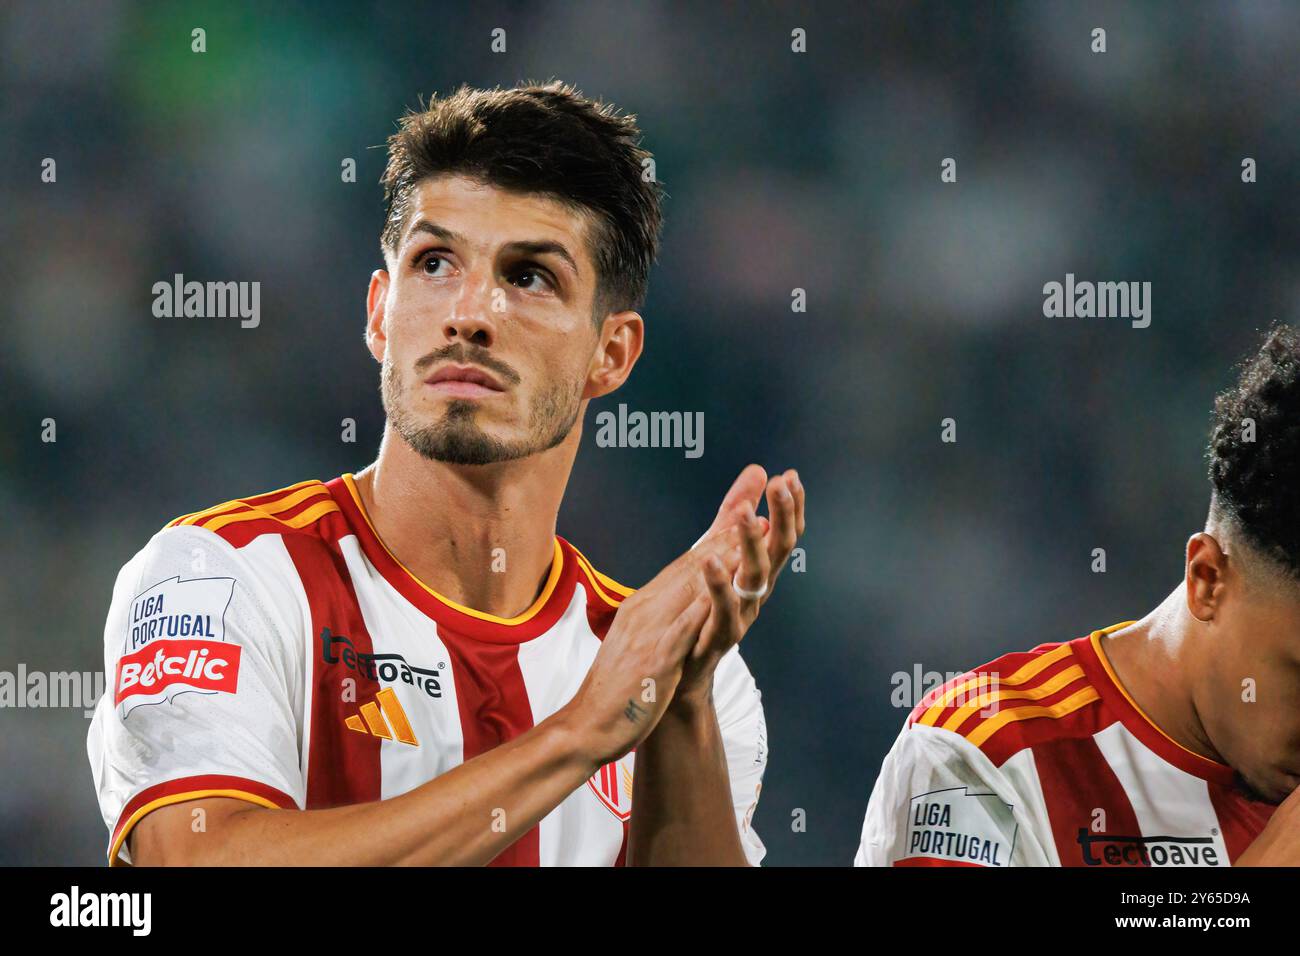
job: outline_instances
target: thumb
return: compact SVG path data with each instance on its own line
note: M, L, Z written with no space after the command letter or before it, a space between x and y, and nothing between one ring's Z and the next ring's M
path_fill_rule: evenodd
M713 522L710 527L696 543L696 545L714 531L727 527L738 522L740 517L747 509L756 511L761 501L767 482L766 472L759 464L751 463L741 471L724 497Z

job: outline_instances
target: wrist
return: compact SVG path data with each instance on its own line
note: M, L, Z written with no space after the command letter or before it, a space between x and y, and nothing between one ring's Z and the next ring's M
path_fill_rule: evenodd
M608 760L597 745L597 737L590 725L582 720L573 710L571 703L557 711L544 721L539 727L544 727L566 759L582 770L587 777L596 773Z
M709 712L713 706L713 674L711 673L687 684L680 685L669 704L667 710L675 715L692 717L701 716Z

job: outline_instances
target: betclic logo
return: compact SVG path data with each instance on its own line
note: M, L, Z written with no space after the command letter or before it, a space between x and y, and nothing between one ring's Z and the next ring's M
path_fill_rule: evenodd
M118 662L115 684L115 705L130 701L122 716L133 706L170 698L175 690L181 688L210 693L220 692L236 693L242 647L228 642L201 640L154 640L137 652L122 657Z

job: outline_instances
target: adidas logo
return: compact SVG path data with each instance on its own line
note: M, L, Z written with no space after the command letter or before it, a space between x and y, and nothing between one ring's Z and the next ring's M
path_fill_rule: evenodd
M353 715L346 718L345 725L353 731L386 739L394 739L404 744L419 746L408 718L393 688L385 688L377 694L376 699L361 706L359 715Z

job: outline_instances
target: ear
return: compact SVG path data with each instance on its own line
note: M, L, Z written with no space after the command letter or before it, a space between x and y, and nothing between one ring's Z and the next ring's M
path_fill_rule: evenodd
M642 351L643 346L644 324L641 316L632 310L609 314L602 326L597 347L590 366L582 399L598 398L608 394L620 387L630 374Z
M382 363L386 352L386 299L390 276L386 270L380 269L373 272L370 280L367 297L367 318L365 338L369 350L376 361Z
M1213 620L1223 600L1228 572L1228 557L1215 537L1205 532L1198 532L1187 541L1186 552L1185 582L1187 607L1192 616L1202 623L1207 623Z

